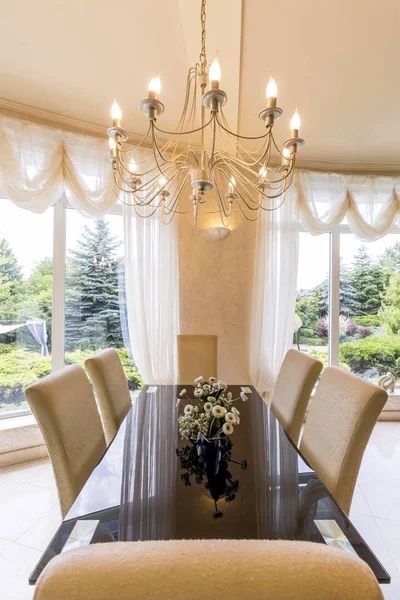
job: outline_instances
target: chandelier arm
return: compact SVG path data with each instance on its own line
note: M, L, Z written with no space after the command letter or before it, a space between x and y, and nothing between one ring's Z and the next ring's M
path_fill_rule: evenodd
M163 155L158 145L156 136L153 127L152 128L153 151L153 152L155 160L156 163L159 168L160 172L163 174L158 162L156 152L153 150L156 149L159 155L164 162L168 164L175 164L177 159L179 158L183 158L187 160L190 165L194 168L197 166L193 164L193 163L189 158L186 152L179 155L174 159L166 159Z
M122 143L119 144L119 152L124 154L125 153L131 152L140 147L148 137L150 132L151 126L151 122L149 122L149 126L146 133L140 140L137 144L125 149L125 151L122 147Z
M265 146L268 142L268 136L264 136L261 146L254 151L249 150L241 143L239 139L232 136L226 133L224 129L222 129L223 135L221 137L224 149L226 152L226 147L224 141L225 134L227 139L232 146L233 152L240 156L243 160L243 153L252 159L253 157L259 155L263 150ZM231 129L222 108L220 116L225 127L231 131Z
M146 189L140 190L143 195L143 199L142 203L147 203L152 202L155 197L164 190L168 191L166 187L167 183L173 181L180 170L175 170L171 176L169 180L164 186L160 187L158 181L154 181L151 186ZM150 197L150 200L147 199Z
M220 127L227 133L239 139L253 140L262 139L270 135L271 130L272 132L272 128L271 124L266 126L267 130L267 133L261 136L243 136L235 133L223 125L217 115L217 121Z
M248 204L248 203L236 185L233 186L233 187L248 209L253 211L258 209L260 207L259 203L254 202L254 204L257 204L256 208L252 206ZM227 179L229 182L229 176L226 172L219 168L219 172L223 172L222 173ZM253 201L251 198L251 202L253 202Z
M199 132L208 127L213 121L214 117L212 116L208 122L204 125L192 130L188 131L184 131L170 132L163 130L159 128L154 124L153 125L156 130L161 133L172 136L179 135L177 136L192 134Z
M225 208L221 195L218 184L217 180L215 180L215 185L217 200L218 198L219 212L221 217L221 221L223 220L222 218L223 214L225 217L229 217L229 215Z

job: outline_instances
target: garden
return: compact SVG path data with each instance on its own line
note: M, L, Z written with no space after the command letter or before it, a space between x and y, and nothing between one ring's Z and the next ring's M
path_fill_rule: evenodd
M65 328L65 365L77 363L83 366L85 359L96 351L109 347L115 347L121 359L130 389L141 388L143 382L124 342L121 323L125 317L124 278L123 263L116 253L119 241L112 236L105 219L97 219L86 227L74 250L68 254L66 267ZM52 312L52 260L48 257L38 263L28 277L22 277L23 270L6 239L0 237L0 323L4 327L30 319L43 319L46 325L49 356L42 356L39 346L26 326L0 335L0 414L28 408L23 393L27 386L51 373L51 360L52 338L51 334Z
M390 371L397 379L400 375L400 242L396 242L393 246L386 248L382 255L374 259L369 254L366 245L361 246L354 256L352 264L341 267L340 280L340 308L339 327L340 353L339 358L341 367L366 378L376 381L380 376ZM296 342L301 348L322 361L325 367L328 362L328 279L311 290L301 290L298 294L296 304L296 314L301 318L302 326L298 329Z

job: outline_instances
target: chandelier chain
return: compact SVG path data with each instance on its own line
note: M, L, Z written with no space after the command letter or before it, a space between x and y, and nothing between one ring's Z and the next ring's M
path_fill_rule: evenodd
M205 74L207 65L206 48L206 0L202 0L201 7L201 46L202 44L200 56L201 73Z

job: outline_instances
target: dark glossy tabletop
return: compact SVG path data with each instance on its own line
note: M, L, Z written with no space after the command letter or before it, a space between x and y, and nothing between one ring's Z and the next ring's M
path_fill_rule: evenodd
M229 463L232 479L240 482L234 501L219 500L218 507L223 513L223 518L213 519L214 503L203 483L184 486L175 449L188 445L178 434L176 398L183 386L152 386L143 389L103 458L92 474L30 577L30 583L35 583L40 573L51 558L60 553L77 520L86 519L100 520L91 542L203 538L292 539L325 543L315 521L334 520L359 556L367 562L381 583L390 583L390 577L348 519L336 504L315 473L303 460L272 413L253 388L248 401L237 404L241 414L241 422L232 435L232 459L239 462L246 459L247 467L244 471L239 464ZM240 394L240 386L229 386L235 397ZM190 386L185 386L192 398Z

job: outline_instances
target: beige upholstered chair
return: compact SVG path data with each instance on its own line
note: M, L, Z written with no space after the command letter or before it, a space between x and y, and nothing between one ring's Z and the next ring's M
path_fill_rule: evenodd
M90 357L85 361L85 366L89 373L90 377L95 389L100 409L101 416L107 444L111 442L121 423L132 406L132 402L126 378L118 353L113 347L102 351L97 354Z
M199 376L203 376L206 380L210 377L217 377L217 351L218 337L214 335L177 335L178 351L178 384L193 384L194 379Z
M40 427L52 461L63 517L67 513L93 470L101 458L106 449L105 439L96 403L89 381L83 368L78 365L72 365L54 373L27 388L25 395Z
M96 544L76 550L71 550L52 559L41 575L36 585L34 600L136 600L145 598L149 600L204 600L238 599L273 600L294 598L298 600L331 600L335 598L342 600L384 600L375 576L366 563L357 557L343 550L309 542L250 540L231 540L192 540L137 542L123 542Z
M339 368L329 367L324 371L314 396L311 400L300 446L300 450L343 510L348 514L350 509L354 488L364 451L378 417L387 399L387 393L381 388Z
M273 412L285 429L289 436L296 445L298 444L301 431L310 396L314 386L321 371L323 366L322 362L312 357L308 354L292 349L290 349L287 353L281 367L272 400L271 407Z

